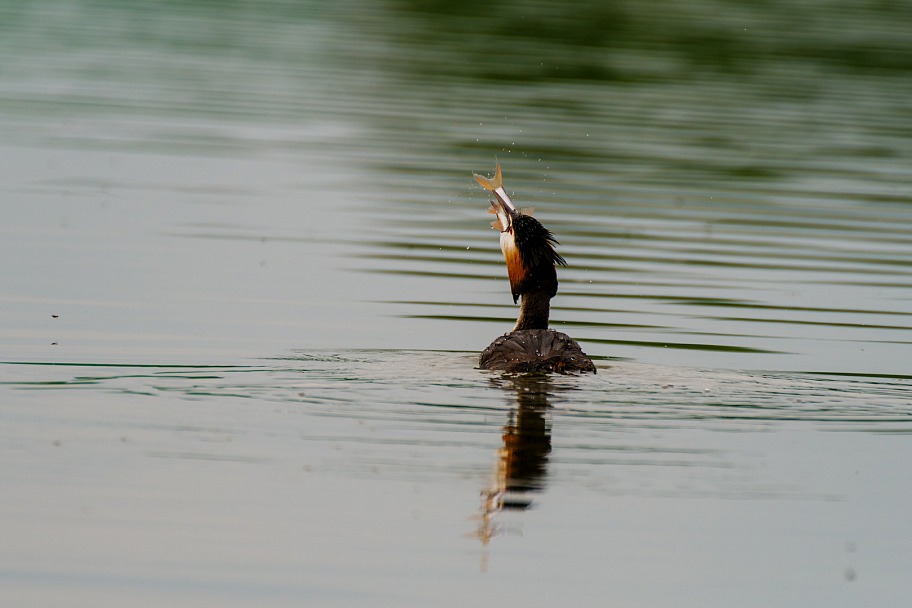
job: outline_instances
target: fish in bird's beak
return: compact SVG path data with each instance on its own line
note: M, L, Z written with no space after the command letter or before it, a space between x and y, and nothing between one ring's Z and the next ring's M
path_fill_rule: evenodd
M514 230L515 223L525 221L525 214L518 210L504 189L502 183L502 174L499 162L496 163L494 179L489 179L477 174L473 174L475 180L483 187L494 195L496 201L490 201L491 207L489 211L497 216L497 220L492 222L492 227L500 231L500 244L506 264L510 281L514 304L520 296L522 283L528 275L528 269L524 263L516 242L516 237ZM532 217L527 219L537 223Z
M498 219L492 222L492 226L500 230L500 245L506 264L511 286L511 290L515 303L521 295L531 290L546 291L553 297L557 289L557 282L554 265L565 265L564 259L555 251L554 246L557 242L549 231L531 216L534 209L517 209L503 187L501 167L497 162L494 178L490 179L473 173L474 179L482 186L493 194L496 200L491 202L490 212L496 214Z
M502 172L498 161L496 164L494 179L490 179L477 174L473 174L475 181L495 196L496 201L490 201L491 207L488 212L497 215L498 219L492 222L492 227L499 230L503 233L511 230L513 217L518 214L518 210L503 187L502 182Z

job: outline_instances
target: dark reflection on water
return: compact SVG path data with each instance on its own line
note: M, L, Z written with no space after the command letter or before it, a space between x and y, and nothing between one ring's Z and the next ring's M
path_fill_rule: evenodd
M561 5L496 3L487 19L473 19L476 7L428 7L398 2L399 34L377 58L376 70L395 72L409 91L410 133L400 159L376 158L378 168L398 183L414 183L415 194L396 194L385 220L388 237L371 242L369 271L425 281L461 282L452 300L391 300L409 310L389 310L403 317L476 324L483 319L504 325L516 313L490 280L503 275L494 235L485 234L484 194L460 194L461 211L434 211L432 204L467 187L469 171L485 171L496 151L506 167L508 185L521 203L537 205L543 221L557 233L570 266L561 275L562 291L555 303L558 325L566 324L580 341L604 346L595 353L675 364L682 359L659 351L687 351L689 361L715 367L879 373L910 340L909 327L894 318L906 315L912 259L909 159L912 155L901 99L909 93L909 39L893 20L905 9L821 5L796 13L718 3L604 8L586 4ZM376 123L378 138L395 133Z
M549 375L528 374L502 376L491 381L494 386L515 394L515 406L510 409L502 436L503 446L498 450L495 471L491 485L482 491L482 503L476 535L486 547L502 529L495 518L503 510L525 510L532 506L531 494L542 491L544 487L549 455L551 451L549 411L549 395L553 388Z
M455 48L463 52L465 61L451 64L433 64L434 53L421 64L429 75L462 68L461 75L498 80L579 79L590 80L621 80L627 71L634 80L643 79L643 68L624 70L620 61L610 62L600 50L650 49L676 57L682 63L675 65L675 78L688 71L707 67L734 75L758 71L763 61L777 61L785 58L810 60L848 71L904 71L912 69L912 58L903 50L912 50L912 44L894 20L909 17L908 7L895 3L873 7L848 7L831 1L789 11L778 11L772 6L746 6L738 2L716 1L682 4L671 2L612 4L587 0L558 4L540 2L432 3L401 0L390 3L409 19L397 31L405 36L407 44L437 50ZM536 61L538 57L566 49L578 49L577 54L560 55L559 68ZM860 18L870 20L867 28L848 41L838 36ZM496 51L506 46L504 54Z

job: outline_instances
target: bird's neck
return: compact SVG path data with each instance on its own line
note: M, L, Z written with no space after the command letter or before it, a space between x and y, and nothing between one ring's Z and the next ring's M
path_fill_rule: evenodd
M536 290L528 293L524 293L521 297L521 306L519 315L513 331L529 329L547 329L549 322L550 302L551 296L544 292Z

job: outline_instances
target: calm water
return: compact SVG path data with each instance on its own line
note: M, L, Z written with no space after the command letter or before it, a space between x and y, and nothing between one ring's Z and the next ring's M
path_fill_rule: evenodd
M0 1L0 452L0 602L5 606L402 606L498 604L509 606L904 606L908 597L912 442L912 39L909 6L889 3L868 7L825 2L749 7L723 2L624 5L513 3L145 3ZM595 377L513 377L474 370L476 354L516 319L497 242L471 171L490 173L498 157L510 192L557 234L568 262L554 306L555 326L577 338L601 368Z

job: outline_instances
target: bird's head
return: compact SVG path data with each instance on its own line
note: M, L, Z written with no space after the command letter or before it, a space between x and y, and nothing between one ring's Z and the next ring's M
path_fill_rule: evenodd
M550 298L556 295L558 286L555 265L565 265L565 261L555 250L556 240L550 231L528 213L520 210L515 210L506 214L508 221L506 226L501 229L500 243L508 271L514 303L521 296L532 291L542 291Z
M500 231L500 242L508 270L514 302L522 295L534 291L544 292L550 298L556 294L558 284L556 276L555 265L565 265L565 260L553 249L557 242L551 232L532 216L533 210L521 210L516 207L502 186L502 171L497 162L494 178L489 179L479 175L474 175L475 180L494 195L489 212L496 215L497 219L492 222L492 227Z

